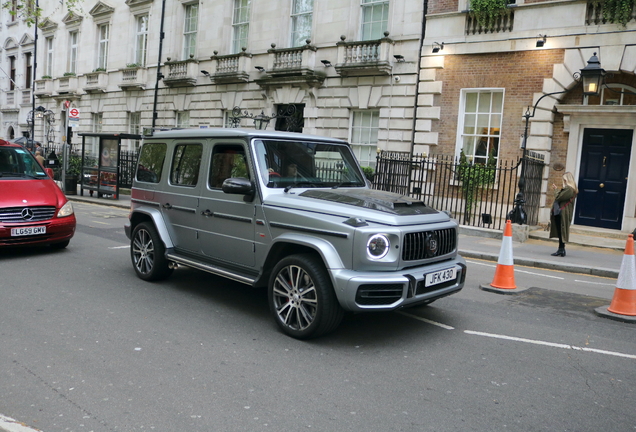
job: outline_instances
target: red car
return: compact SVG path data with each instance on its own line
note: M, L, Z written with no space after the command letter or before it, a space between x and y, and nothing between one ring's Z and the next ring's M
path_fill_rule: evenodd
M76 226L76 220L72 205L54 181L52 170L43 168L29 151L20 145L0 140L0 246L14 246L47 244L56 249L66 248L74 234Z

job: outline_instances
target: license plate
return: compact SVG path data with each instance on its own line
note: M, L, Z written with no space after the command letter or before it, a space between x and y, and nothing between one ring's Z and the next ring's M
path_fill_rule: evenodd
M433 273L427 274L425 280L425 286L431 286L443 283L447 281L454 280L456 277L456 267L448 269L443 270Z
M44 226L37 226L35 227L13 228L11 230L11 236L26 236L33 235L46 234L46 227Z

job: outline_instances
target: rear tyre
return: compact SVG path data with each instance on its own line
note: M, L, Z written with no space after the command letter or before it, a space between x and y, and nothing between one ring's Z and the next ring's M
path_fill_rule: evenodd
M165 247L158 234L153 224L149 222L144 222L137 225L134 229L131 238L131 260L138 277L147 281L153 281L165 279L174 271L169 267L169 263L165 256Z
M337 300L331 281L322 261L314 255L308 254L289 256L280 261L275 267L270 278L268 289L268 298L271 311L277 323L284 333L298 339L306 339L318 337L336 329L342 320L344 312Z

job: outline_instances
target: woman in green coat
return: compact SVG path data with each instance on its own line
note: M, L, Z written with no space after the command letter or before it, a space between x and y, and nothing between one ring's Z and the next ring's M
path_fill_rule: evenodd
M569 241L569 229L572 221L574 205L578 190L572 173L566 172L563 176L563 187L557 192L557 187L554 183L552 186L556 193L551 213L550 238L559 238L559 246L557 251L550 255L563 257L566 255L565 248L565 243Z

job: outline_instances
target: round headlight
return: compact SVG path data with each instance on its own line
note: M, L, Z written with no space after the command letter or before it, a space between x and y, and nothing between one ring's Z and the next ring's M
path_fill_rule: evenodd
M384 258L388 254L390 247L390 241L385 235L381 234L376 234L371 237L367 243L367 253L370 258L375 260Z

